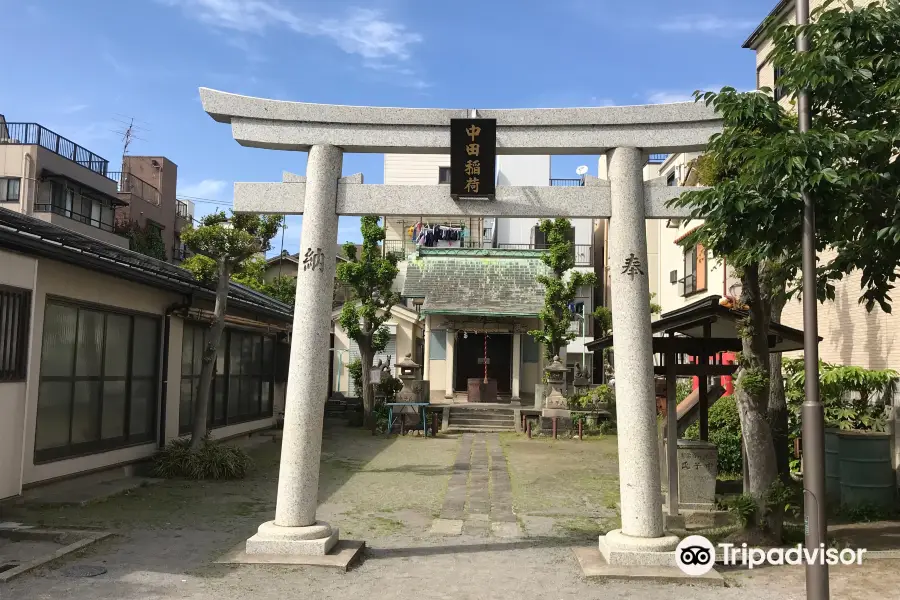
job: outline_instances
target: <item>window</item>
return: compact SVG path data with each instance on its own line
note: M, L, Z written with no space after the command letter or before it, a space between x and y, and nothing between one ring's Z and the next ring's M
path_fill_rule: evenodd
M774 90L773 94L776 101L778 101L785 96L785 92L784 88L778 85L780 80L784 74L784 68L775 66L774 71Z
M429 351L430 353L429 360L446 360L446 330L432 330L430 333L431 337Z
M27 374L27 356L29 333L31 292L29 290L0 285L0 382L25 381Z
M439 167L439 184L449 184L451 177L451 167Z
M153 441L157 430L160 322L159 318L49 300L45 312L35 442L35 462L43 462Z
M235 330L226 330L223 334L218 348L211 395L211 401L207 416L209 428L269 417L273 414L274 375L275 371L275 341L273 337ZM182 346L182 366L179 417L179 431L183 434L191 431L202 366L202 353L207 339L208 327L200 324L185 323Z
M19 178L0 178L0 202L9 201L19 201L20 180Z
M707 270L706 251L704 247L699 244L693 248L688 250L684 254L684 272L682 296L688 296L699 292L706 291Z

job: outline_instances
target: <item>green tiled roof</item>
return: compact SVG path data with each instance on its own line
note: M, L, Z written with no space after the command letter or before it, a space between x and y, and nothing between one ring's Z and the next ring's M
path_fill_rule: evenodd
M541 250L465 249L434 248L420 250L416 259L407 260L403 296L425 299L422 309L423 314L450 314L536 317L544 304L544 288L536 280L538 275L550 273L550 269L540 261Z

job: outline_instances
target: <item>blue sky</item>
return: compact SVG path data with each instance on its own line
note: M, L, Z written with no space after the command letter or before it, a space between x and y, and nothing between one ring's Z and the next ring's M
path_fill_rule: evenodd
M179 194L211 200L197 203L198 215L231 204L233 181L280 181L282 169L304 174L306 154L243 148L233 141L229 127L214 122L202 111L197 90L200 85L235 93L288 100L344 104L461 108L516 108L643 104L687 100L695 89L717 89L724 85L751 90L755 85L754 54L740 45L777 2L773 0L701 0L625 2L621 0L250 0L31 0L4 3L4 43L22 50L29 66L15 69L0 87L0 112L10 121L38 122L118 164L123 123L133 117L140 128L130 154L165 155L177 164ZM384 176L382 155L345 155L344 174L363 172L367 183L380 183ZM554 177L573 177L576 166L586 163L595 174L597 161L592 157L560 157L553 160ZM291 218L283 246L294 253L299 245L299 217ZM359 239L357 219L341 218L340 241Z

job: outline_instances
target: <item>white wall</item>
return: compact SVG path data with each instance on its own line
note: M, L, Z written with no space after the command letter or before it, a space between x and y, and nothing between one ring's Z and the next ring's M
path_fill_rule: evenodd
M16 382L0 383L0 500L20 494L21 489L23 452L22 448L28 381ZM0 250L0 285L4 285L33 290L37 269L37 259ZM28 321L29 327L33 327L34 317L33 311L34 301L32 297L32 313ZM32 363L28 362L28 368L30 373Z

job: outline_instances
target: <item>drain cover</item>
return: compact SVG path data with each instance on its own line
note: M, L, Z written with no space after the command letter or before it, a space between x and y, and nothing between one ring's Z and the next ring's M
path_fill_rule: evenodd
M94 577L106 573L107 569L101 566L83 565L75 565L64 570L64 575L71 577Z

